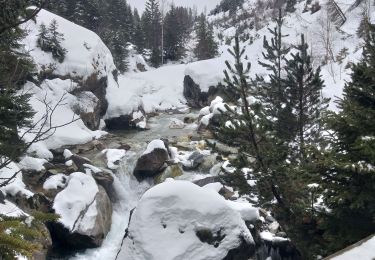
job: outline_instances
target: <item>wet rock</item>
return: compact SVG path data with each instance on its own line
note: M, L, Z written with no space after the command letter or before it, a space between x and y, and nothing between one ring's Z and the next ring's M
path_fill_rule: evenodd
M208 184L213 183L220 182L220 180L221 180L219 176L212 176L214 177L209 177L202 179L194 181L192 182L195 184L201 187L202 187Z
M208 173L212 167L213 167L218 163L217 158L217 154L210 154L212 155L205 156L202 163L198 166L200 167L198 168L200 172Z
M134 174L136 178L140 181L144 180L145 178L154 177L158 174L162 172L166 167L166 161L168 161L169 157L167 150L159 148L157 148L150 152L151 153L144 154L138 159L134 170Z
M77 167L79 171L84 172L86 167L83 165L88 164L92 164L92 162L87 158L73 154L69 159L73 161L73 162Z
M204 160L204 155L197 151L194 151L189 157L187 161L183 163L183 169L186 170L194 170L198 168L198 166L202 164Z
M112 201L116 201L116 194L114 189L113 186L114 179L111 173L103 171L92 174L92 175L98 185L102 186L105 190L111 200Z
M15 195L17 196L7 197L7 199L15 204L21 209L25 212L30 214L34 211L40 211L46 213L51 213L53 212L52 205L52 200L51 200L43 194L41 193L35 193L33 196L28 198L23 195L16 194L18 195Z
M168 178L175 178L183 175L183 171L179 165L176 164L168 166L161 174L160 174L155 177L155 184L158 184L163 182Z
M189 115L185 116L184 121L183 119L184 123L189 124L191 124L197 121L198 120L198 116L191 114L193 115Z
M233 198L235 194L233 191L224 186L220 189L219 194L222 195L225 199L229 200L233 200L235 198Z

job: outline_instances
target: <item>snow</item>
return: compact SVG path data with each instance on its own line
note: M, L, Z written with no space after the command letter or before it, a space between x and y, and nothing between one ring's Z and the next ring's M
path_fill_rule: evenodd
M78 225L85 230L91 228L95 221L96 214L91 211L96 210L95 198L98 191L98 187L94 179L91 175L78 172L74 172L68 178L68 183L65 189L57 194L54 201L53 208L60 217L59 221L66 227L71 230L76 230L76 224L85 224L82 226ZM81 214L84 210L91 213L89 215L85 214L83 221Z
M204 188L212 190L218 192L223 188L223 185L221 183L217 182L215 183L210 183L202 187Z
M9 217L16 217L29 216L14 204L11 202L7 200L4 200L4 204L3 205L0 201L0 215L6 216Z
M167 147L166 149L164 142L162 140L158 139L156 140L154 140L149 143L146 150L144 151L142 155L144 155L148 154L152 152L156 149L162 149L166 151L167 151Z
M25 156L19 163L20 168L26 170L32 170L40 172L40 171L45 170L44 164L48 162L47 160L43 159L36 158L28 156Z
M217 192L203 188L186 181L176 181L170 180L152 188L143 195L131 219L128 238L125 239L119 258L125 260L129 259L136 260L157 260L161 259L166 260L188 259L201 260L210 260L223 259L230 249L238 247L241 242L241 234L247 242L253 243L252 237L239 213L231 208ZM196 234L197 231L202 229L217 232L221 229L225 236L218 247L200 241Z
M244 202L242 202L230 201L228 199L227 203L230 207L240 213L242 218L246 221L254 221L260 218L259 211L258 209L253 207L250 203Z
M6 195L12 196L16 196L18 194L24 195L28 198L33 196L34 194L30 191L26 189L26 186L22 180L22 173L19 167L13 162L12 162L6 166L0 169L0 178L9 178L16 174L15 178L7 185L5 187L1 187L0 190Z
M26 49L30 50L30 54L33 58L37 66L39 71L49 67L52 63L56 68L54 74L63 76L68 75L86 78L95 73L100 78L106 76L111 76L113 71L116 69L113 60L112 56L109 50L99 37L91 31L75 24L63 18L45 10L41 10L36 19L36 23L33 21L28 22L23 27L29 31L28 36L22 41L25 45ZM59 63L53 59L51 54L43 51L37 47L38 30L40 25L43 23L48 26L54 18L58 24L58 31L63 34L65 39L62 43L62 46L68 51L65 59L63 63Z
M43 185L43 189L48 190L55 190L59 188L65 188L69 179L69 177L63 174L57 174L51 176L45 181Z
M34 116L33 121L37 123L37 128L43 127L44 131L51 127L63 126L54 131L52 130L46 133L45 137L50 136L47 140L42 141L35 144L27 151L31 153L35 152L40 158L51 159L52 155L47 151L50 149L55 149L65 145L83 144L98 138L106 134L104 131L93 131L87 128L79 117L73 110L75 109L77 102L82 102L82 97L78 98L67 92L77 87L77 85L70 80L53 79L55 80L47 80L43 82L40 88L30 82L26 84L23 91L33 94L30 100L30 103L36 112ZM43 126L41 120L46 114L45 104L42 101L44 100L52 107L56 107L50 123L49 121ZM36 136L30 132L23 137L28 141L30 141ZM22 134L25 130L21 129L20 134Z
M113 169L114 170L118 168L119 167L119 163L125 155L126 153L126 151L122 149L106 149L101 152L106 156L107 161L107 165L109 169Z
M375 236L372 236L372 237L364 241L362 241L345 251L329 259L334 260L351 260L355 259L366 260L373 260L375 257L375 249L374 251L375 245Z

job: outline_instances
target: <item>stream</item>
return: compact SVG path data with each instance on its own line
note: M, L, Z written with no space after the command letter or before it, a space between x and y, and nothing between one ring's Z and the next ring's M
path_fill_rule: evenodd
M138 202L142 196L148 189L152 187L153 183L145 181L139 183L133 175L133 170L138 159L141 153L146 149L147 143L155 139L165 138L172 142L176 142L180 140L186 140L188 136L195 136L199 138L196 132L196 124L187 124L183 129L172 129L169 127L173 119L184 120L187 114L161 114L148 119L148 124L149 130L143 131L132 130L126 131L119 131L111 132L103 141L108 148L115 148L120 143L125 143L131 147L122 161L120 167L115 175L114 187L118 197L118 201L113 204L112 224L111 229L100 248L86 250L85 252L79 253L70 259L82 260L101 259L115 259L117 254L121 247L121 245L129 220L130 211L136 207ZM97 158L100 154L87 153L83 155L90 158Z

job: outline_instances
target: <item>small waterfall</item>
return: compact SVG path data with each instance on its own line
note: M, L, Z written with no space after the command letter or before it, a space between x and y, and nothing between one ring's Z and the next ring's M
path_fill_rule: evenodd
M110 231L100 248L87 250L83 253L80 253L71 259L80 260L105 259L115 259L117 254L120 249L122 240L126 229L128 225L130 211L137 206L137 204L141 197L152 185L152 183L143 182L139 183L132 174L137 160L139 156L139 153L132 152L128 152L122 162L114 177L114 188L118 197L117 202L113 204L112 226Z

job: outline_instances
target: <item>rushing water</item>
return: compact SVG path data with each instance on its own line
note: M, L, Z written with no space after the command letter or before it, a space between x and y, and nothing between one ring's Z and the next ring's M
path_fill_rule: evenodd
M139 200L146 190L147 191L153 184L146 181L139 183L133 175L133 171L138 158L145 148L148 142L160 138L165 138L169 140L176 140L195 133L195 125L188 125L182 129L169 129L170 124L174 118L182 120L186 115L176 115L162 114L152 118L148 122L150 130L144 131L121 131L113 132L107 143L109 147L114 146L120 142L126 143L131 146L131 150L127 153L115 175L114 188L118 196L118 200L113 206L112 224L111 229L100 248L86 250L84 253L80 253L70 259L81 260L103 259L108 260L115 259L117 254L120 249L121 245L129 220L130 211L136 207Z

